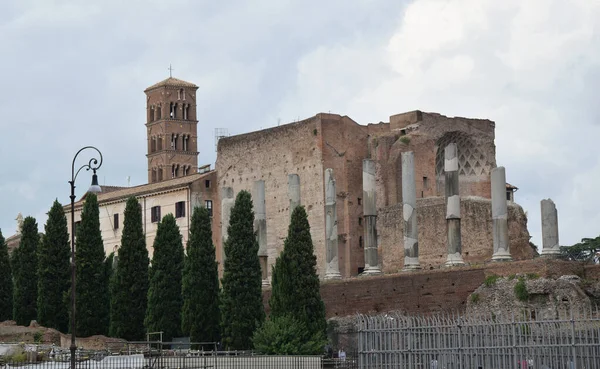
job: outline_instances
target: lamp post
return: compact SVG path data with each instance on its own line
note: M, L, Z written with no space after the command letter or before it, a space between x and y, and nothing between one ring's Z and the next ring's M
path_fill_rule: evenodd
M75 229L74 214L75 192L75 181L79 173L82 169L91 170L93 171L92 182L88 192L96 193L101 192L101 187L99 186L97 177L96 170L100 168L102 164L102 154L98 149L92 146L87 146L82 148L76 153L72 163L72 177L69 182L71 189L70 202L71 200L71 342L70 349L71 355L70 359L71 365L71 369L75 369L76 361L76 343L75 339L76 315L76 304L75 300L76 292L76 275L75 252ZM75 163L79 154L86 149L94 149L99 155L99 160L95 158L90 159L88 163L83 165L75 172Z

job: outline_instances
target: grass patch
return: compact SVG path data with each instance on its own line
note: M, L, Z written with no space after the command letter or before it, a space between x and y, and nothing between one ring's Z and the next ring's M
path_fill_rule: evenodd
M540 278L540 275L536 273L527 273L526 275L527 279L534 280Z
M515 274L512 274L508 276L508 280L512 281L513 280L517 277L516 276Z
M470 298L472 303L477 304L480 300L480 295L477 293L472 293Z
M490 275L485 278L484 283L486 287L490 287L496 284L496 283L501 277L497 275Z
M519 278L514 288L514 292L517 299L521 301L527 301L529 298L529 294L525 283L525 279L523 278Z
M410 142L411 141L409 137L404 136L400 138L400 141L405 144L408 145Z

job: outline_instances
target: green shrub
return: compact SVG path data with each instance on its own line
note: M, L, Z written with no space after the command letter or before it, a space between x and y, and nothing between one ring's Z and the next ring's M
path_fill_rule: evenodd
M480 295L477 293L472 293L470 299L471 297L471 302L475 304L479 302L480 300Z
M500 276L496 275L491 275L487 276L484 282L484 283L486 287L490 287L496 284L497 280L501 278Z
M408 145L410 142L411 141L409 137L404 136L400 138L400 141L405 144Z
M527 279L531 279L531 280L540 278L540 275L536 273L527 273L526 275Z
M512 274L508 276L508 280L512 281L513 280L517 277L516 276L515 274Z
M284 315L267 320L263 324L255 333L253 339L254 349L260 353L270 355L318 355L323 353L324 347L327 343L325 335L321 332L311 335L305 324L289 315Z
M519 278L514 288L515 295L519 301L527 301L529 298L529 293L528 293L524 278Z
M39 331L36 331L33 336L35 344L36 343L42 343L43 335L43 333Z

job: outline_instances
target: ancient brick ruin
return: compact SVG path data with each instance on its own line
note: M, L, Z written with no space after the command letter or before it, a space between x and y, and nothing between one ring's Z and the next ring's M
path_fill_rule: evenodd
M337 276L332 270L331 255L337 255L339 273L345 278L362 274L397 273L405 267L405 247L418 253L418 268L428 269L440 267L448 262L448 231L451 217L447 216L445 155L446 147L453 143L456 147L455 162L458 180L455 207L460 216L459 241L461 245L459 254L464 262L472 264L491 261L494 250L494 223L492 219L492 191L491 172L496 167L494 137L495 124L488 120L446 117L439 114L415 111L390 117L390 122L362 125L345 116L322 113L305 120L263 130L219 139L216 167L219 187L228 189L227 203L241 190L253 191L256 181L264 181L264 205L266 220L266 246L262 247L264 265L268 274L282 248L287 231L291 209L298 202L306 207L317 258L319 274L323 279L326 275ZM513 260L531 259L535 251L530 247L526 216L519 205L508 200L504 182L501 202L507 203L507 209L501 217L506 219L507 236L499 238ZM402 154L410 153L413 163L414 192L416 196L417 246L414 235L404 238L405 226L402 185L403 181ZM337 249L331 249L333 222L327 220L334 202L337 221ZM326 173L335 180L335 203L327 193ZM219 224L213 227L215 232L222 233L227 229ZM222 245L217 245L218 257L222 259ZM299 182L299 186L290 182L290 178Z

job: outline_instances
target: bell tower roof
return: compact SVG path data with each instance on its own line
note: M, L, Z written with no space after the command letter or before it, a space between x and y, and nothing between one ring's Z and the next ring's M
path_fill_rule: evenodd
M147 92L154 89L161 87L185 87L198 89L198 86L192 83L188 82L176 78L170 77L153 85L145 89L144 92Z

